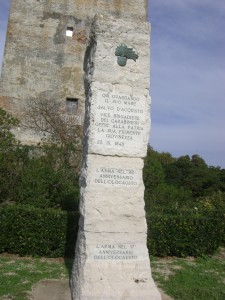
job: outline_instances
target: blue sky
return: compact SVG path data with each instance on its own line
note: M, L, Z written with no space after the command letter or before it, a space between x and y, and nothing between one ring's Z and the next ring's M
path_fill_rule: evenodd
M151 146L158 151L170 152L174 156L199 154L209 165L218 166L225 168L225 51L225 0L149 0L149 20L152 24L151 41L151 68L152 124L150 139ZM0 65L2 60L9 4L10 0L0 0Z
M151 0L149 4L149 19L152 25L151 42L151 85L152 107L152 128L150 138L150 143L155 150L169 152L176 157L187 154L191 155L198 154L210 165L225 167L225 39L225 0Z

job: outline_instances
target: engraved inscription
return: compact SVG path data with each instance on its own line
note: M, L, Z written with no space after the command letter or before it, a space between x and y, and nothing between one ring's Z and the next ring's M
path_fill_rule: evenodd
M122 260L131 261L139 259L140 257L137 245L133 244L97 244L94 249L92 257L95 260L116 260L114 261Z
M145 110L146 100L145 96L131 96L120 94L108 93L99 91L97 95L96 108L95 106L94 126L93 130L94 136L94 140L93 142L106 148L122 149L125 147L143 147L143 139L146 128L145 124L146 112Z
M94 170L94 174L93 179L95 184L99 184L115 186L135 187L139 185L140 183L140 174L138 177L137 171L133 169L123 169L119 168L103 167L99 167Z

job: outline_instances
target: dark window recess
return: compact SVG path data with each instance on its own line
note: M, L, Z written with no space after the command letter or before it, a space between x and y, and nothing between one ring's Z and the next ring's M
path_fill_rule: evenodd
M67 27L66 32L66 36L71 37L73 36L73 27Z
M77 112L78 108L78 99L76 98L66 98L66 112L69 114L75 114Z

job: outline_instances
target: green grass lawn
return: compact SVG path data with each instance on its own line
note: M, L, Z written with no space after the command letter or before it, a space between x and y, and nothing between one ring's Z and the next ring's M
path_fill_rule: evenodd
M15 256L4 255L0 255L0 299L7 299L24 300L29 298L27 292L31 292L32 286L41 280L48 279L64 279L69 277L68 263L67 261L66 265L63 259L56 259L34 258L22 258Z
M225 300L225 260L224 251L220 250L222 254L214 257L188 258L181 259L177 258L158 259L154 257L151 263L152 267L153 276L155 280L162 289L175 300Z
M223 254L212 257L195 258L152 258L151 261L153 276L158 285L169 295L176 300L225 300L225 252L223 248ZM28 257L24 258L12 255L6 255L2 254L0 257L0 299L28 300L28 294L36 283L45 279L69 279L69 274L72 265L72 261L65 261L61 259L33 258Z

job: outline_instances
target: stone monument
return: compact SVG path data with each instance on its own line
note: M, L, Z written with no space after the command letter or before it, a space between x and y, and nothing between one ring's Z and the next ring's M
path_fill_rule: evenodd
M157 300L161 298L152 278L148 250L146 245L147 229L144 206L144 188L142 176L143 158L146 154L150 127L149 67L150 27L148 23L140 21L133 22L109 16L97 15L94 20L84 61L86 104L84 140L84 155L82 171L80 182L81 191L79 232L76 246L76 253L71 282L72 296L73 300L106 300L110 299Z

